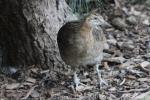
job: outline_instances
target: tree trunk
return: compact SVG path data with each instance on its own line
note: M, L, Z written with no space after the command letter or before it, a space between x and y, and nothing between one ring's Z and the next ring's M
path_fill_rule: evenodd
M47 67L53 68L56 66L61 65L61 59L60 59L57 47L57 40L56 42L57 33L60 28L63 24L63 23L67 21L75 18L71 12L69 8L65 2L65 0L0 0L0 47L2 47L3 51L3 65L9 65L13 66L24 65L39 65L43 67L44 68L49 68Z

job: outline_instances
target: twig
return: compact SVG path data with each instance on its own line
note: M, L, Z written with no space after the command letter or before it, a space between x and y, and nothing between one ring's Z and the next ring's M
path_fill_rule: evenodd
M141 92L148 91L150 88L149 86L148 88L140 89L133 89L122 91L118 91L116 92L122 93L126 93L137 92Z
M86 85L80 82L79 84L81 84L83 86L87 87L89 85Z
M143 93L134 97L133 96L131 100L142 100L142 98L143 98L150 94L150 91Z
M141 66L139 66L141 70L145 72L145 73L149 73L150 71L150 70L147 69Z
M36 87L38 86L36 85L32 87L26 95L25 97L21 98L22 99L27 99L35 88Z
M125 77L122 82L121 81L120 86L124 84L126 80Z

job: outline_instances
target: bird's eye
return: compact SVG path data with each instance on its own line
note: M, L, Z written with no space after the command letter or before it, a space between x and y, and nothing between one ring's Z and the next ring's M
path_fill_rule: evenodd
M95 20L97 20L96 16L94 19Z

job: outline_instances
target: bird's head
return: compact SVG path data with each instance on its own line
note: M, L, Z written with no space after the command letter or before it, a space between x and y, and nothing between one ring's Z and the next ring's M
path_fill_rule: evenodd
M97 14L92 14L88 15L85 19L87 24L94 28L99 26L102 27L111 27L111 25L105 21L103 17L100 15L96 13Z

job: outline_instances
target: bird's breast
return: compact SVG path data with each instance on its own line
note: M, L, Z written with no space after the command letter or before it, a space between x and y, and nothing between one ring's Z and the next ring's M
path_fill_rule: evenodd
M84 65L92 63L92 64L101 60L102 57L101 56L102 54L101 41L98 41L99 39L94 38L99 35L95 35L94 37L93 30L93 29L83 24L84 25L79 24L77 29L77 25L76 27L71 27L70 25L64 28L60 35L61 38L60 39L59 43L60 53L62 58L66 63L66 64L74 66L75 65Z

